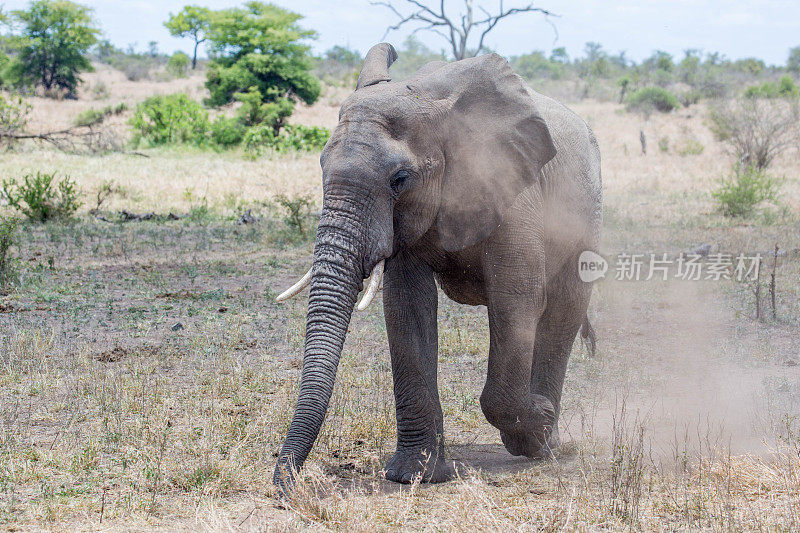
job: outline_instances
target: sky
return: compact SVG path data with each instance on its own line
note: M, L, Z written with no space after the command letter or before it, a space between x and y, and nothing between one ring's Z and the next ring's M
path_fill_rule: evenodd
M535 50L549 51L555 47L564 46L572 57L580 57L586 41L597 41L610 53L626 52L628 58L639 60L649 56L656 50L666 51L678 58L689 48L720 52L730 59L758 57L770 64L785 65L789 48L800 45L800 0L736 0L722 1L700 0L536 0L535 4L560 16L549 19L558 32L538 13L523 14L501 21L485 41L490 48L506 56L516 55ZM172 38L162 24L172 12L177 12L187 3L194 3L216 9L237 6L243 2L220 0L77 0L92 8L106 38L119 47L135 44L137 49L144 50L150 41L158 41L160 51L171 53L177 49L191 53L191 41ZM273 0L274 3L303 15L302 26L318 31L318 38L312 45L317 53L336 45L347 45L363 53L383 37L386 27L395 21L395 16L386 8L372 5L366 0ZM436 51L446 46L445 40L434 34L421 32L416 35ZM399 47L412 28L389 33L386 40ZM26 7L28 0L0 0L6 11ZM500 0L475 0L476 4L494 13ZM528 0L505 0L505 8L526 5ZM455 13L464 0L445 0ZM395 5L402 6L406 0L394 0Z

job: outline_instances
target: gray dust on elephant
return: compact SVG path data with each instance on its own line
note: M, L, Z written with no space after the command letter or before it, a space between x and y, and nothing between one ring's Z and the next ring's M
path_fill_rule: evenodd
M347 329L365 278L372 279L359 308L368 305L381 282L396 402L397 449L385 467L386 479L406 484L419 475L424 482L442 482L454 477L454 467L445 454L442 411L437 385L437 284L456 303L487 306L490 331L488 375L479 401L485 417L499 432L509 454L546 459L558 445L558 423L562 388L568 359L577 334L593 337L586 313L592 287L578 277L578 258L584 250L598 251L602 218L600 156L596 139L587 124L564 106L530 89L502 57L492 54L449 63L432 62L402 82L391 82L389 68L398 55L390 44L382 43L369 50L354 93L342 105L337 127L322 154L323 203L311 270L279 299L285 299L310 286L302 376L296 408L275 469L274 482L286 492L314 444L326 414Z

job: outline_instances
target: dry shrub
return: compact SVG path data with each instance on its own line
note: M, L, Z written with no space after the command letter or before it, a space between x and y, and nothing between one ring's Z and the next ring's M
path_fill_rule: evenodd
M284 501L284 505L304 520L313 523L321 523L331 527L340 527L348 524L353 516L350 507L354 498L352 494L347 496L336 486L334 478L324 474L318 465L308 465L300 475L295 475L295 486L289 497Z
M710 127L716 138L726 144L739 163L746 167L751 166L761 169L768 168L775 158L791 148L796 148L800 142L800 105L797 100L744 98L737 100L719 102L711 108L709 115Z

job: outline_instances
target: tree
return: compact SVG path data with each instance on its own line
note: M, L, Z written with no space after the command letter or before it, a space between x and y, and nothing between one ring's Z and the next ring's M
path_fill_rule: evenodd
M9 60L8 53L8 45L9 37L6 35L0 34L0 88L4 86L4 81L2 77L3 71L4 71ZM0 6L0 29L6 27L10 22L8 17L2 10L2 6Z
M686 49L684 52L684 57L678 65L681 81L693 86L697 83L700 70L700 50L694 49Z
M167 62L166 69L169 73L178 78L183 78L187 77L187 72L190 62L188 55L181 51L177 51L171 56Z
M800 46L790 49L787 64L787 70L796 74L800 75Z
M77 85L82 81L78 75L81 71L91 71L92 67L87 55L88 49L97 42L99 32L91 16L91 9L67 0L35 0L30 3L28 10L17 10L12 12L12 17L21 27L21 33L15 40L16 55L9 68L9 76L15 85L24 85L42 86L48 94L57 91L63 92L67 98L74 98Z
M123 51L114 46L108 39L99 40L92 50L92 54L96 60L105 63L112 57L122 54Z
M559 47L552 50L550 56L549 61L556 63L560 63L566 65L570 62L569 56L567 52L565 47Z
M510 62L515 71L524 78L530 80L538 78L546 78L557 79L561 77L564 66L556 62L552 62L546 58L543 52L539 51L534 51L530 53L511 58Z
M156 41L152 41L148 42L148 48L147 55L152 58L157 58L159 55L158 46L158 42Z
M584 48L586 58L579 63L579 75L583 78L588 78L605 77L609 75L610 71L610 63L607 57L607 53L603 50L601 45L596 42L586 42Z
M442 61L446 59L444 50L438 53L425 46L421 41L413 35L408 35L398 51L398 58L392 66L392 79L402 80L412 75L420 69L424 65L433 61Z
M672 55L666 52L660 50L655 52L654 57L654 61L656 69L661 70L665 72L672 72L674 69L674 64L673 60Z
M444 0L435 7L425 5L435 2L420 0L389 0L372 2L373 5L386 7L394 13L399 19L397 23L387 28L384 38L390 32L398 29L407 24L418 25L412 34L418 31L428 31L438 34L448 42L452 50L453 57L457 60L476 55L485 50L484 41L486 37L502 19L515 15L528 12L537 12L547 17L556 15L545 9L537 7L532 3L522 7L504 9L503 0L499 0L499 6L496 14L492 14L481 6L477 8L482 12L476 15L472 0L464 0L464 8L456 17L446 11ZM477 35L477 45L469 48L470 34ZM402 10L394 5L402 3L406 9Z
M324 58L329 61L351 68L356 68L361 64L362 60L361 54L357 51L349 48L338 45L335 45L324 53Z
M750 75L756 76L762 73L767 68L765 63L763 60L756 58L745 58L733 62L732 67L735 69Z
M175 14L170 13L169 20L163 24L169 30L171 35L182 38L191 37L194 41L194 50L192 60L192 69L196 69L198 46L206 40L206 34L210 25L211 11L207 8L190 5L184 7L179 13Z
M354 86L363 61L361 54L356 50L351 49L348 47L336 45L323 53L323 55L316 60L315 71L316 75L330 83L341 83Z
M241 8L231 8L213 12L207 35L212 63L208 71L206 86L211 92L207 104L221 106L247 95L248 102L259 110L260 116L269 117L271 124L276 131L283 125L283 119L291 114L296 98L310 105L318 99L321 90L319 81L310 73L312 65L309 53L310 47L301 41L317 36L315 32L301 28L297 23L302 16L273 5L251 0ZM251 101L257 93L266 108Z
M600 43L591 41L585 43L584 48L584 52L586 56L586 60L591 63L595 63L606 56L606 53L604 52Z

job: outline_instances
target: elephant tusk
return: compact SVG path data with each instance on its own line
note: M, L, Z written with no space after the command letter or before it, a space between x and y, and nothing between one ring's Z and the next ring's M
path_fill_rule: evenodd
M301 279L288 289L276 297L275 301L280 302L292 298L298 294L306 287L310 284L311 280L313 267L307 271L307 272Z
M385 260L381 260L373 269L369 285L361 301L358 305L358 310L362 311L368 307L371 303L382 284Z

